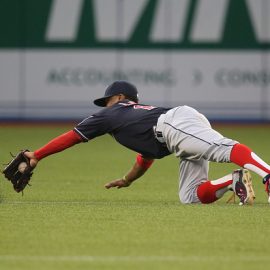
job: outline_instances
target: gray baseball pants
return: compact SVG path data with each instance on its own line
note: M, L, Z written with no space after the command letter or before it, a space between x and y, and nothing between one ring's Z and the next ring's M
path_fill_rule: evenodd
M196 203L200 202L197 196L197 188L200 184L208 179L209 161L220 162L230 162L230 155L232 147L238 142L225 137L213 129L206 117L194 109L188 106L180 106L170 110L165 114L161 115L158 120L156 131L161 133L163 138L158 140L164 140L170 152L175 154L180 159L179 174L179 198L182 203Z

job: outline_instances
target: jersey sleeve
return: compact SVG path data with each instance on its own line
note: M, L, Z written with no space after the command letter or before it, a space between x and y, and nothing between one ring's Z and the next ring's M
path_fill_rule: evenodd
M103 135L111 131L110 123L107 111L103 110L86 118L75 127L74 130L76 132L81 136L84 141L87 141L96 137Z

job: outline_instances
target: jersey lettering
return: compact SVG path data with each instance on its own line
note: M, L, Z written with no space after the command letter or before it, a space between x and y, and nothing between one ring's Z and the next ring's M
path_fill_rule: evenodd
M138 109L151 110L156 108L157 107L146 105L134 105L133 107L134 109Z

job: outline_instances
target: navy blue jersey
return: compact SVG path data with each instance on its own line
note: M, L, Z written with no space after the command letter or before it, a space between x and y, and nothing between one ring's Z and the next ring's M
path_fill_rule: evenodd
M147 158L161 158L170 154L170 153L166 146L157 141L154 135L153 127L155 126L160 115L167 112L170 108L155 107L147 105L139 104L126 100L114 104L112 107L107 107L85 119L73 129L86 141L90 140L96 137L107 133L111 135L122 145L141 154Z

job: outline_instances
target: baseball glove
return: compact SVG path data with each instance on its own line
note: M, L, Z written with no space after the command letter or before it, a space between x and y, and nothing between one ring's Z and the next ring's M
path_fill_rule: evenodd
M7 165L2 172L7 180L11 181L13 185L14 190L19 193L19 192L23 191L26 186L27 185L28 185L31 178L33 174L32 172L34 168L31 167L29 158L26 157L24 153L30 151L28 150L22 150L15 156L11 155L13 158Z

